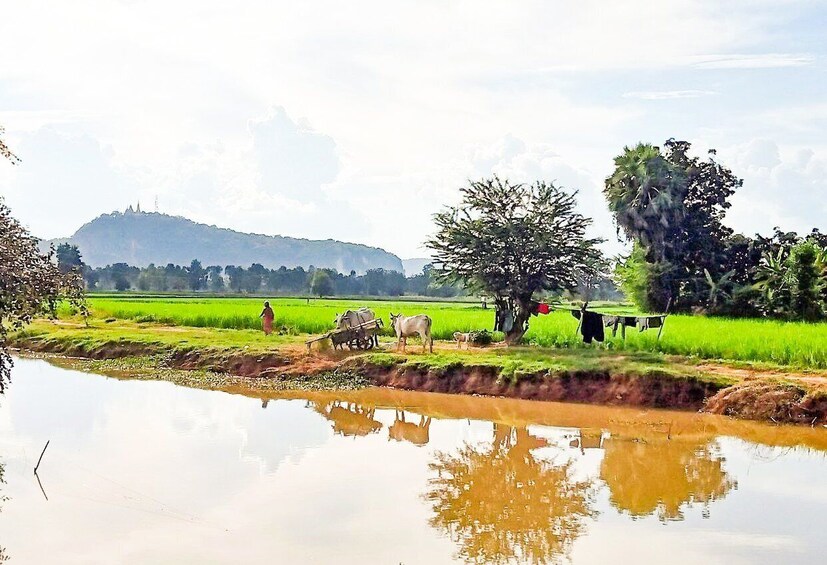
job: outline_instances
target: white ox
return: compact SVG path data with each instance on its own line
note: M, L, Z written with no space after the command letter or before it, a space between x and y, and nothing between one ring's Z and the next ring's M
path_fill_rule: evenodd
M370 309L362 307L355 311L353 310L348 310L341 314L336 314L334 322L336 329L342 329L357 326L361 324L375 319L375 313Z
M390 315L391 324L397 338L397 352L401 344L404 353L406 346L406 338L417 335L421 338L424 352L429 347L431 354L433 351L433 340L431 336L431 329L432 321L430 317L422 314L408 317L401 314L394 315L392 312Z

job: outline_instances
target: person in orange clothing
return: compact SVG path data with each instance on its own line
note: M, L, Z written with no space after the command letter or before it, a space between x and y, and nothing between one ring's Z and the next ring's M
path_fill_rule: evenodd
M270 335L273 330L274 312L270 306L269 301L264 301L264 307L259 317L262 318L263 332L264 330L265 335Z

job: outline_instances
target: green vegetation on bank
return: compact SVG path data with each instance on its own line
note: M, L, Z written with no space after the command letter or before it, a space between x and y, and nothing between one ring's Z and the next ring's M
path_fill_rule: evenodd
M304 350L302 336L264 336L260 331L227 329L175 327L125 321L106 322L95 318L89 326L72 322L56 323L40 319L13 337L14 344L26 350L92 358L96 361L89 368L98 371L143 375L149 379L153 370L161 371L172 370L164 361L175 354L197 353L210 366L216 367L239 356L251 356L261 360L270 355L285 356L285 359L300 360ZM469 350L439 349L433 354L422 354L414 345L407 354L395 354L392 341L386 337L383 341L384 350L361 354L358 358L374 366L422 369L444 374L459 367L478 367L494 369L502 378L514 383L524 378L542 374L560 376L571 374L605 374L674 379L689 379L724 386L734 384L735 380L725 376L707 373L688 360L668 357L658 353L634 352L619 354L603 349L552 349L527 346L486 348L473 348ZM199 379L218 382L219 378L212 371L202 371L186 380ZM358 377L358 373L343 365L340 372ZM162 374L159 378L171 380Z
M165 367L163 355L137 356L112 359L93 359L58 357L48 357L51 363L66 368L99 374L120 379L137 380L165 380L181 386L211 390L228 390L236 388L243 388L267 391L309 391L356 390L370 385L369 381L360 375L340 371L323 373L302 378L279 379L271 378L266 379L236 376L204 370L184 370Z
M368 353L363 356L371 365L409 367L444 373L460 367L487 367L497 370L501 378L516 383L523 378L541 374L560 375L576 373L585 374L605 374L676 379L689 379L718 385L722 387L735 384L735 379L725 376L704 373L692 365L657 354L634 352L628 355L618 355L606 350L553 350L524 347L500 348L486 350L446 352L442 351L434 355L421 355L406 356L402 362L397 354L385 352Z
M605 347L615 351L657 352L698 358L768 363L803 368L827 369L827 324L680 315L668 317L660 342L655 331L640 333L630 328L625 343L619 335L612 337L608 329ZM217 345L224 339L229 344L267 347L286 336L266 338L259 332L261 299L227 298L105 298L91 297L89 302L95 320L113 319L204 328L247 330L243 332L206 332L203 338ZM408 314L426 313L432 317L434 337L439 340L450 340L453 332L493 328L494 309L482 309L478 304L435 302L395 302L360 300L273 299L277 327L282 327L286 335L302 336L293 339L300 342L306 334L320 334L332 329L335 314L349 308L369 306L386 321L390 311ZM584 351L588 349L576 333L577 321L566 311L556 311L549 315L534 317L525 339L528 344ZM596 307L599 311L616 312L620 308L606 305ZM170 331L158 330L159 339ZM384 334L392 335L387 327ZM409 346L417 348L412 340Z

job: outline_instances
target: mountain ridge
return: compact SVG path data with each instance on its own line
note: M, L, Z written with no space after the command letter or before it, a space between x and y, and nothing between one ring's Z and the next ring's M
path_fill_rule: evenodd
M151 212L134 211L130 206L126 211L103 214L83 225L70 237L42 241L41 245L44 249L53 244L68 243L77 245L86 263L94 267L121 262L140 267L153 263L157 265L176 264L188 264L195 258L205 265L237 265L246 266L258 262L268 268L289 267L304 267L333 268L346 274L353 270L360 274L375 267L403 272L403 264L399 257L380 248L330 239L317 240L285 236L248 233L196 222L183 217Z

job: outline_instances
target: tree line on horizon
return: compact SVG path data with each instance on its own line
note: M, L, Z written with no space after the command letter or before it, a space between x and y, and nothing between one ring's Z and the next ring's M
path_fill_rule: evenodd
M282 295L343 296L401 296L408 295L441 298L469 296L470 290L460 283L444 283L437 280L433 265L427 263L421 272L408 276L398 271L376 268L359 275L353 270L347 275L330 268L301 267L270 269L255 263L246 268L234 265L221 266L215 265L203 266L199 260L192 260L189 266L170 263L164 266L149 265L141 268L122 263L93 268L84 263L79 247L64 242L58 246L55 253L58 265L62 272L74 271L81 274L85 289L90 291L207 292L221 294L248 294L271 293ZM565 294L564 298L582 297L587 294L597 300L616 300L624 298L610 279L605 277L586 286L580 285L571 292Z
M401 296L407 294L447 298L466 295L466 290L460 285L440 284L433 279L431 265L426 265L422 272L408 277L397 271L378 268L359 274L352 270L348 275L329 268L302 267L270 269L256 262L248 267L232 265L204 265L198 260L192 260L189 265L168 264L164 266L151 264L145 267L137 267L122 263L93 268L84 264L78 247L70 244L61 244L55 249L59 268L64 272L74 271L82 274L86 289L92 291L108 290L121 291L133 290L163 292L169 291L244 294L256 294L265 292L288 295L343 296Z

